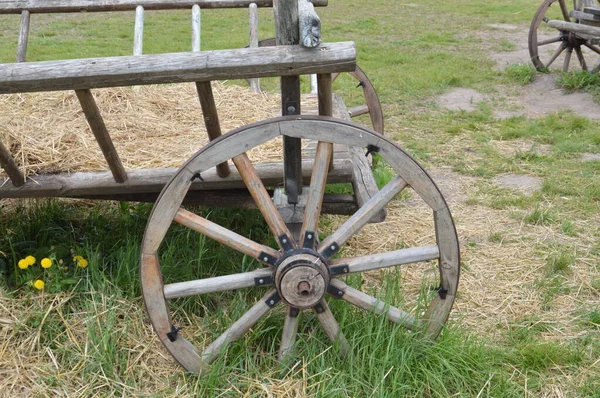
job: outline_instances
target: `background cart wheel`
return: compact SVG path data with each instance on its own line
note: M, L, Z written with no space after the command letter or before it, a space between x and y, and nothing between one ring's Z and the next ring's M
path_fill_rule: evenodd
M580 69L585 70L597 68L600 51L600 47L593 42L594 36L553 28L547 25L549 21L561 21L591 25L600 23L588 20L592 16L587 16L583 12L584 7L595 5L593 0L577 0L577 4L574 8L574 1L562 0L546 0L537 11L530 26L528 45L532 62L538 71L546 71L553 66L561 67L565 73L571 69Z
M150 319L160 340L181 365L191 371L200 371L217 357L229 343L239 338L263 316L280 304L287 306L279 355L281 359L289 353L295 342L300 311L304 309L312 309L329 338L337 344L341 354L348 353L350 347L324 297L326 293L362 309L386 316L390 320L436 339L447 319L455 298L459 276L459 246L451 214L439 190L426 172L396 144L377 133L349 122L321 116L285 116L242 127L211 142L183 165L163 190L152 211L143 240L140 267L143 296ZM318 141L299 242L293 239L251 162L245 152L281 135ZM332 146L337 143L377 150L393 171L394 178L340 226L317 244L318 226ZM181 205L193 181L202 173L231 158L232 159L280 248L275 249L253 241L185 209ZM159 260L159 249L167 231L174 221L253 258L264 265L252 271L164 285ZM421 239L426 244L362 256L334 257L347 241L360 231L372 216L409 186L433 215L429 221L433 229ZM245 288L264 285L267 291L247 312L200 352L172 323L168 301L176 298ZM340 278L348 275L402 265L407 267L430 260L435 270L435 289L416 289L425 292L426 299L398 308L351 286Z

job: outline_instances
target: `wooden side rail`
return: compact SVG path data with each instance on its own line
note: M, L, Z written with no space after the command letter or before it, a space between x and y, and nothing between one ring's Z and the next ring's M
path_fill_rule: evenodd
M0 14L19 14L23 11L27 11L31 13L50 13L91 12L124 11L128 11L135 10L137 6L141 6L146 10L157 10L190 9L196 4L201 8L248 8L251 3L256 3L258 7L273 7L273 0L161 0L8 0L4 0L0 2ZM313 0L314 6L327 6L329 0Z
M198 52L82 59L8 64L0 64L0 94L62 90L76 90L96 88L216 80L238 79L352 71L356 65L356 50L353 42L341 42L337 43L323 43L319 48L309 49L299 46L264 47Z

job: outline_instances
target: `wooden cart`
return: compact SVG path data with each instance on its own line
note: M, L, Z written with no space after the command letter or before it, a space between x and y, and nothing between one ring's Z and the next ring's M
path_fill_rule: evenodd
M555 66L561 66L563 73L573 69L592 70L597 71L600 60L600 9L594 0L545 0L540 6L533 19L530 27L528 44L532 62L538 71L546 71ZM572 60L574 52L576 60Z
M278 305L285 305L287 309L279 355L283 359L294 345L300 311L312 309L331 340L336 341L342 354L348 353L349 345L324 298L328 294L436 339L447 319L456 295L459 276L459 247L453 220L442 194L425 170L395 143L381 134L383 127L375 91L357 66L354 42L322 43L311 49L299 45L299 21L318 27L318 17L305 15L306 0L253 1L260 7L275 7L277 46L259 46L242 49L39 62L22 62L0 65L0 94L74 89L93 132L104 154L109 171L25 177L7 149L0 144L0 161L9 178L0 188L0 198L37 197L60 197L126 200L156 200L142 243L140 264L142 291L148 314L161 343L185 369L197 372L214 360L225 347L248 331L262 316ZM92 94L92 88L195 82L210 142L178 169L124 170ZM253 258L260 266L254 271L164 285L159 258L161 243L172 223L181 224ZM386 205L408 186L430 207L432 244L351 258L336 258L340 248L368 222L382 221ZM181 297L255 286L265 286L265 295L215 341L199 351L171 321L169 301ZM348 285L342 280L346 275L421 261L434 261L439 272L439 289L424 311L413 313L389 305ZM210 81L228 79L251 79L276 76L281 78L281 116L247 125L222 135ZM18 60L24 60L30 14L45 12L106 11L176 8L248 7L253 2L241 0L200 0L192 1L124 0L100 1L84 0L18 0L0 2L0 13L21 13L22 21ZM247 207L250 203L260 210L279 247L273 248L251 240L185 209L184 202ZM348 113L342 101L332 93L332 81L338 73L350 72L363 84L367 105ZM252 164L245 152L279 136L283 141L283 159L277 164ZM317 74L318 102L313 116L301 108L300 75ZM396 174L380 191L374 181L365 155L377 152ZM319 217L325 212L351 215L340 228L319 242ZM352 182L354 195L325 195L327 183ZM370 113L375 131L346 120L352 113ZM314 5L325 6L326 0L314 0ZM301 142L310 143L303 153Z

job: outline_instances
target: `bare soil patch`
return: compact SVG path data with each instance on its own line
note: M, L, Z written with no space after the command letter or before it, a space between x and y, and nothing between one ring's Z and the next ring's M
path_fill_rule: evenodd
M513 189L517 190L525 194L531 194L541 188L541 179L537 177L524 175L508 174L502 174L504 175L497 176L494 180L495 184L501 187Z

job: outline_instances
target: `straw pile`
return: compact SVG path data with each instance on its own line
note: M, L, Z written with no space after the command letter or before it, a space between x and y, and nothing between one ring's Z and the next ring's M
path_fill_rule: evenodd
M134 88L115 88L94 90L94 96L115 146L126 169L149 169L163 167L177 167L208 142L198 98L193 83L165 86L145 86ZM74 92L48 92L40 93L6 95L0 97L0 139L8 147L22 171L28 176L40 173L87 171L103 171L107 169L106 163L90 129ZM279 96L256 93L247 88L214 83L213 89L223 134L235 128L275 116L279 106ZM259 151L253 151L250 155L253 160L272 160L279 155L279 147L276 143Z

